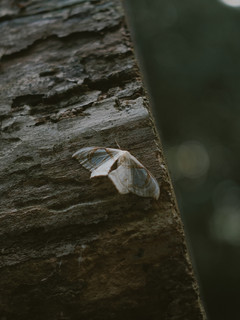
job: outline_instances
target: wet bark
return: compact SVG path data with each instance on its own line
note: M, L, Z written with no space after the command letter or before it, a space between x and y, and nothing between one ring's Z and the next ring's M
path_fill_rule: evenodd
M0 156L1 203L0 226L0 319L86 319L90 320L127 319L203 319L195 282L187 256L182 227L159 141L154 128L125 21L121 1L82 1L78 0L44 1L0 1L0 51L1 55L0 96L1 141ZM156 176L161 188L160 200L142 198L132 194L120 195L106 176L89 180L89 173L70 156L81 147L94 146L117 147L116 142L135 156Z

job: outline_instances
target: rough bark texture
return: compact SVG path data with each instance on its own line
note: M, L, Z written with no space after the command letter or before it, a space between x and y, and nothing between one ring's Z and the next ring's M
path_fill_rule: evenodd
M86 319L90 320L127 319L203 319L189 261L187 257L182 228L161 150L157 144L147 105L124 19L121 3L117 1L91 1L71 0L46 1L35 0L27 2L0 1L0 47L2 59L0 83L1 87L1 145L0 154L1 158L0 273L0 319ZM90 180L89 175L70 155L83 146L97 146L116 147L115 138L122 148L129 151L148 167L158 180L161 188L160 201L138 197L132 194L120 195L107 177Z

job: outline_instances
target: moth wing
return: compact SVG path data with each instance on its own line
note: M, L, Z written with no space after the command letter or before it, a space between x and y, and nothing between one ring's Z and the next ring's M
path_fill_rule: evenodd
M76 158L86 169L90 170L91 174L91 178L95 177L96 176L104 176L108 174L112 166L119 157L120 156L122 151L120 150L108 148L94 147L87 147L79 150L75 153L74 153L72 157Z
M134 157L129 153L127 152L118 159L118 169L114 170L108 175L120 193L124 194L130 192L138 195L144 197L152 197L158 200L160 193L159 185L156 180L146 168Z
M117 168L109 173L108 176L115 186L120 194L126 194L130 192L128 188L129 182L128 180L131 179L130 173L130 169L120 164Z

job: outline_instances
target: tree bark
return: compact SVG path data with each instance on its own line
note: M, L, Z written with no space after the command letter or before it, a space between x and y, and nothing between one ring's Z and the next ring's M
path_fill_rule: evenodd
M134 319L204 319L198 293L186 250L184 235L171 184L133 53L131 42L125 22L121 2L104 0L86 1L76 0L34 1L1 1L0 5L1 103L0 117L1 121L1 160L0 271L0 309L1 319L79 319L83 320ZM89 179L90 174L70 156L81 147L92 146L117 147L116 143L133 154L156 176L161 188L160 200L142 198L132 194L120 195L107 177Z

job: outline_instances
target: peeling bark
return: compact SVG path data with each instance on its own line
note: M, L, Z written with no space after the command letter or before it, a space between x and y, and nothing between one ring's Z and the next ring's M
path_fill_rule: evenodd
M1 54L0 96L1 146L0 150L1 164L0 172L1 188L0 240L0 315L6 319L134 319L203 319L195 282L187 256L182 227L159 141L155 133L147 101L134 57L120 1L76 1L4 1L0 2ZM89 173L70 156L79 148L87 146L116 147L116 141L140 160L155 176L159 182L161 190L160 201L138 197L132 194L120 195L106 177L89 180Z

